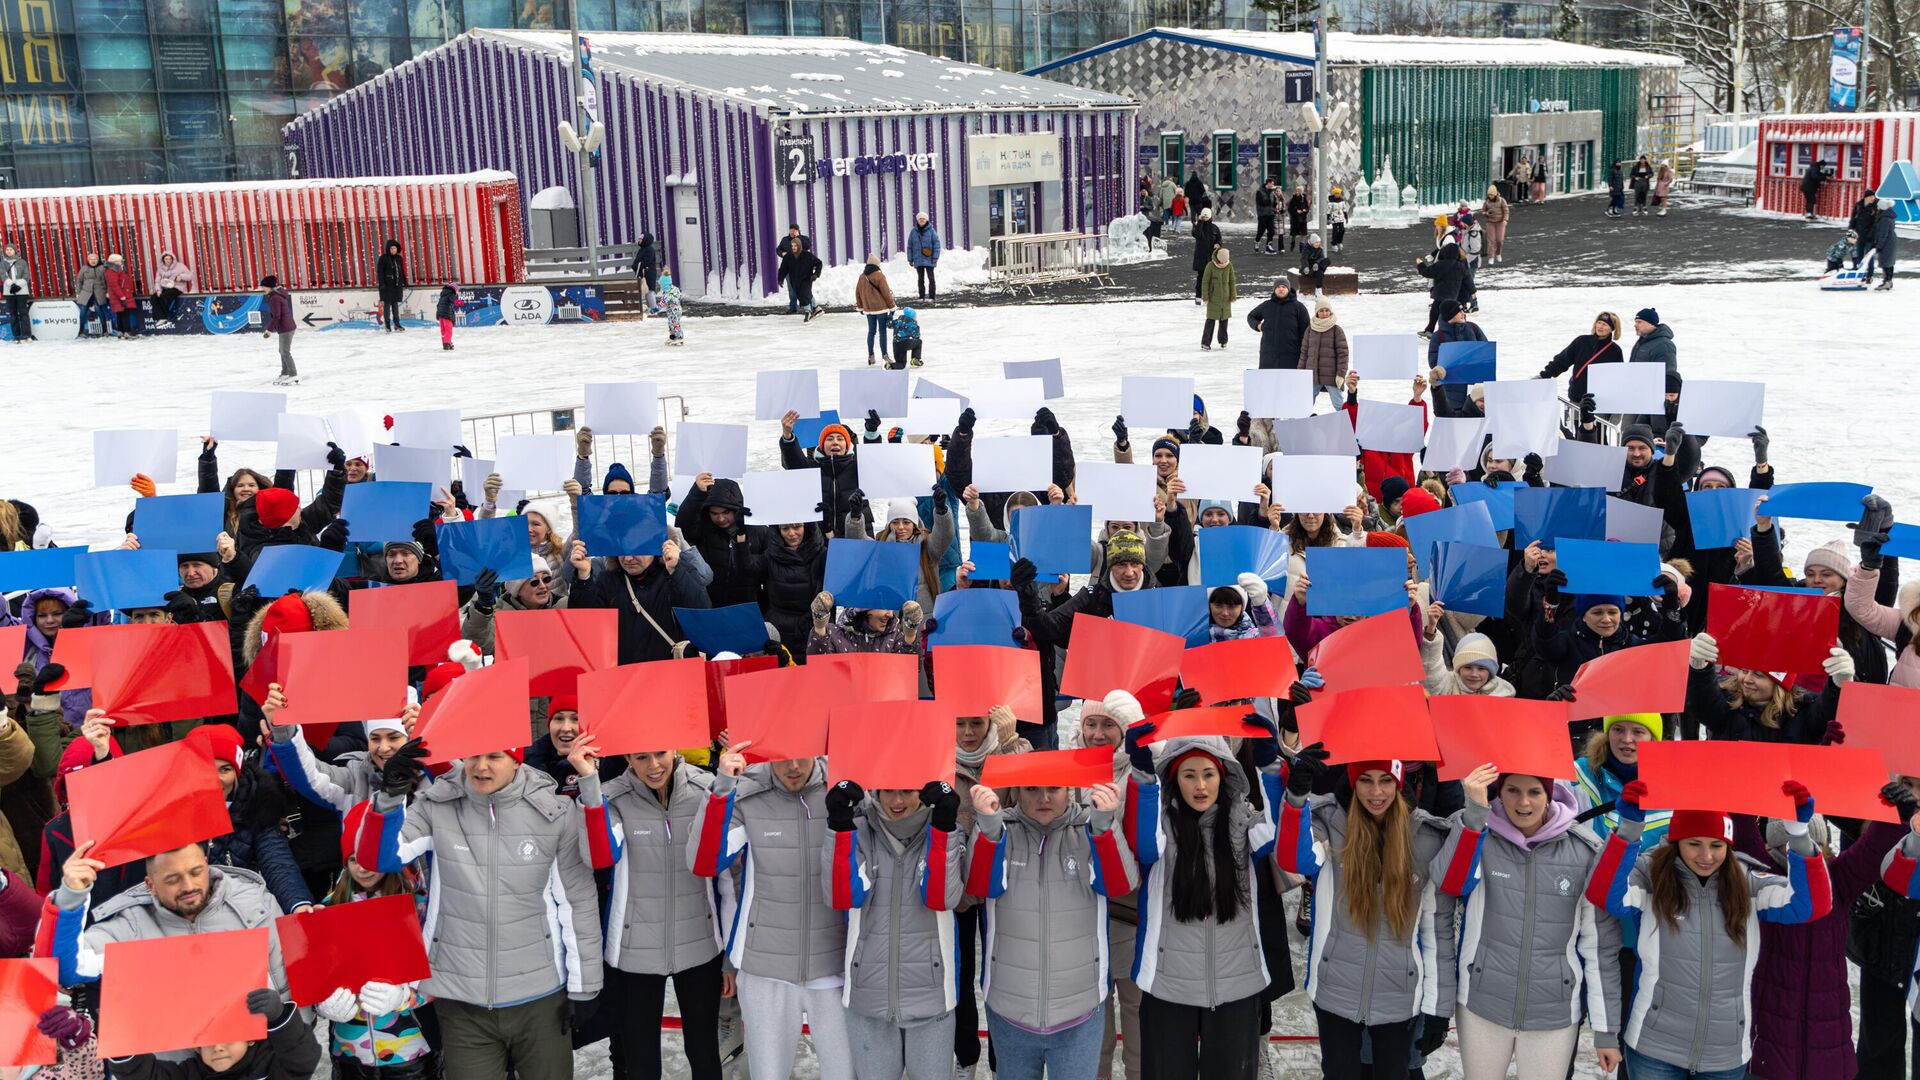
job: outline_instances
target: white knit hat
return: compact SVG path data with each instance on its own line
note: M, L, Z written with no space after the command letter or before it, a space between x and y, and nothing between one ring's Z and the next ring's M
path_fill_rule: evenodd
M1107 694L1101 703L1105 712L1124 727L1140 722L1145 716L1143 708L1133 693L1120 689L1115 689Z
M916 501L909 498L896 498L889 501L887 505L887 523L904 518L919 526L921 520Z

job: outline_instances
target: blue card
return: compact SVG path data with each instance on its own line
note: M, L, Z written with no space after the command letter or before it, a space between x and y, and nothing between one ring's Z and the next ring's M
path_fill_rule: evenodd
M1008 519L1013 553L1018 558L1031 560L1040 574L1086 574L1091 567L1092 504L1060 504L1027 507L1010 514Z
M1012 634L1020 622L1017 594L1007 589L971 587L943 592L935 598L934 627L926 636L931 645L981 645L1010 646L1016 644Z
M1499 543L1487 503L1481 502L1449 507L1401 519L1410 546L1415 554L1421 576L1428 577L1433 544L1445 541L1456 541L1497 548Z
M1451 486L1449 492L1456 505L1463 505L1479 503L1486 506L1495 531L1506 531L1514 528L1514 491L1527 485L1522 481L1503 481L1493 488L1478 480Z
M819 416L803 418L796 421L794 428L794 438L803 450L817 447L820 436L826 426L841 422L837 410L823 410Z
M1447 375L1439 382L1444 385L1462 385L1497 381L1497 343L1492 341L1450 341L1441 343L1437 350L1437 364L1445 369Z
M618 494L614 495L582 495L578 501L577 535L592 556L659 555L668 532L665 494Z
M1431 582L1433 598L1443 604L1446 610L1495 618L1505 615L1505 588L1509 565L1509 553L1506 549L1444 540L1434 546Z
M1226 525L1199 529L1197 539L1202 585L1208 587L1236 584L1239 574L1249 572L1258 574L1278 593L1277 583L1284 581L1291 551L1289 539L1284 532L1243 525Z
M1893 524L1889 530L1889 541L1882 546L1882 554L1886 557L1911 558L1920 557L1920 526L1901 524ZM0 556L0 565L4 565L4 560L12 556Z
M1540 488L1524 487L1515 489L1512 547L1519 551L1538 539L1543 548L1551 550L1558 539L1567 538L1605 541L1606 492L1599 488Z
M908 601L916 599L920 582L920 548L917 544L835 538L829 541L823 590L832 594L836 605L843 608L896 610Z
M1006 542L972 541L969 546L967 561L973 562L974 570L969 576L973 581L994 580L1007 580L1011 574L1011 546Z
M469 586L483 569L493 569L502 582L523 579L533 575L533 560L525 517L516 515L461 522L439 523L436 531L442 577Z
M86 554L86 548L51 547L42 549L0 553L0 592L46 587L70 587L76 584L75 561L77 556Z
M1568 581L1561 591L1571 594L1641 596L1654 595L1660 591L1651 584L1660 573L1660 562L1657 544L1597 541L1561 538L1556 551L1558 569L1567 575Z
M743 656L761 651L769 637L765 620L758 604L744 603L718 608L697 608L675 607L674 613L682 631L697 650L710 658L721 652L732 652ZM781 642L789 651L806 648L806 642Z
M1871 485L1846 482L1805 482L1780 485L1768 490L1762 512L1768 517L1853 522L1860 521L1863 509L1862 500L1872 493Z
M350 537L355 542L378 543L412 540L414 524L431 515L432 485L424 482L381 481L350 484L345 489L340 516L347 521Z
M1367 617L1405 608L1409 605L1406 553L1401 548L1311 547L1306 550L1307 612L1310 616L1350 616Z
M156 607L165 605L165 593L180 588L176 555L172 550L143 548L136 550L120 549L82 553L75 559L74 572L80 599L89 601L96 610Z
M328 589L342 567L342 553L326 548L308 545L278 545L261 549L250 570L244 585L255 586L261 596L269 601L291 590L311 591Z
M1762 492L1746 488L1724 488L1685 492L1685 497L1693 544L1696 551L1731 547L1736 541L1748 537L1755 523L1755 504Z
M1210 590L1202 585L1165 588L1151 588L1112 594L1115 619L1176 635L1185 639L1189 648L1210 643L1207 595Z
M224 529L225 497L221 492L139 498L135 503L132 532L138 537L141 547L180 552L211 553L216 550L216 538Z

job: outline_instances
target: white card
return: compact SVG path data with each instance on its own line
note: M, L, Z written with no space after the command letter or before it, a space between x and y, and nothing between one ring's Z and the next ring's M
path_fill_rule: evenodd
M1550 485L1565 487L1593 487L1608 491L1621 490L1626 461L1626 447L1585 443L1561 438L1557 444L1557 452L1546 460L1543 477Z
M277 415L275 469L329 469L327 443L331 437L329 425L323 417L313 415L283 413ZM445 453L451 456L450 446Z
M1426 342L1414 334L1349 334L1350 368L1366 380L1410 381L1426 368Z
M451 473L451 451L422 447L382 446L376 451L375 468L378 479L382 481L422 482L432 484L437 492L448 485Z
M1609 541L1658 544L1662 538L1663 512L1660 507L1644 505L1609 495L1606 499L1605 539Z
M657 382L595 383L585 384L586 425L592 428L596 436L613 435L647 435L656 427L661 425L658 402L659 392Z
M760 371L756 375L756 397L755 420L781 420L789 410L804 418L820 415L818 372L813 369Z
M899 497L917 497L929 493L937 479L934 467L934 445L924 443L895 443L863 443L858 451L858 469L860 489L872 499L889 499Z
M1039 378L1044 382L1044 398L1049 401L1064 398L1064 385L1060 358L1029 361L1003 361L1003 374L1006 379Z
M674 462L675 475L696 476L701 473L710 473L717 478L738 479L746 473L748 426L744 425L681 422L678 426Z
M872 411L887 419L897 419L906 416L910 375L907 370L871 369L843 369L839 374L839 399L838 410L843 422L855 427Z
M1538 453L1544 458L1557 454L1559 440L1561 408L1557 400L1507 402L1495 405L1488 399L1487 422L1492 439L1492 456L1499 458L1519 459L1530 453Z
M976 437L972 446L973 484L980 492L1044 491L1052 482L1052 437L1044 435Z
M1287 456L1301 455L1343 455L1350 458L1358 455L1358 445L1348 413L1342 410L1298 419L1276 420L1273 425L1277 444Z
M1356 495L1355 463L1351 456L1335 455L1286 455L1273 460L1271 481L1272 501L1291 513L1338 513L1354 503Z
M1243 408L1252 418L1283 419L1306 417L1312 414L1314 399L1313 372L1302 369L1248 369L1243 372Z
M219 441L240 441L275 442L278 437L277 416L286 411L287 394L280 393L215 390L211 395L211 414L208 433Z
M1095 524L1106 521L1152 521L1155 517L1153 502L1157 489L1156 471L1153 465L1100 462L1086 462L1076 464L1074 488L1075 502L1092 506Z
M1665 408L1666 369L1664 363L1596 363L1587 369L1587 390L1594 398L1597 413L1662 414Z
M1186 377L1123 376L1121 380L1121 401L1120 412L1129 427L1142 430L1155 429L1187 430L1193 419L1192 399L1196 396L1194 379Z
M1553 380L1526 379L1522 380L1504 380L1481 384L1484 388L1485 404L1489 411L1497 405L1549 402L1558 404L1558 384Z
M1687 380L1681 392L1677 418L1689 435L1745 438L1764 422L1765 384L1760 382L1705 380Z
M461 483L470 502L477 506L484 502L484 486L486 478L495 471L495 463L492 459L456 458ZM498 505L510 507L519 499L507 500L507 490L503 487Z
M390 433L390 441L406 447L428 447L447 450L451 455L451 447L464 442L461 434L460 413L458 409L392 412L393 423Z
M1356 439L1363 449L1396 453L1415 453L1423 449L1425 440L1424 423L1427 412L1421 406L1362 400L1357 404Z
M571 476L574 457L573 437L569 434L549 434L545 435L508 435L500 437L497 442L495 471L500 474L504 487L535 491L549 491L557 489Z
M136 474L145 474L157 484L170 484L176 479L179 450L177 429L110 429L94 431L93 440L96 487L118 487L127 485ZM325 449L323 437L321 444L323 466Z
M913 398L950 399L960 401L962 410L967 407L968 400L966 396L948 389L922 376L914 381Z
M1031 420L1039 409L1045 407L1044 379L1036 377L975 382L970 388L969 402L978 419Z
M371 461L380 442L375 437L375 432L382 430L378 416L357 408L345 408L328 413L325 418L333 440L350 458L363 457Z
M1425 469L1442 472L1457 468L1466 471L1477 467L1487 431L1487 424L1484 417L1435 417L1430 420L1422 463Z
M1219 499L1235 503L1256 501L1254 489L1261 481L1261 469L1264 452L1257 446L1190 444L1182 446L1177 474L1186 486L1183 499Z
M908 412L903 425L908 435L947 435L956 428L963 404L960 399L940 397L927 398L915 397L908 402Z
M749 519L756 525L770 526L817 522L823 517L815 508L822 502L822 490L817 469L809 468L749 473L739 479L744 503L750 512Z

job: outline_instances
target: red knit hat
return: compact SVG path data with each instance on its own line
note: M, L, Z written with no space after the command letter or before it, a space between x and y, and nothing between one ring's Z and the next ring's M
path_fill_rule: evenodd
M1674 844L1689 838L1700 838L1722 840L1730 844L1733 840L1733 823L1729 815L1716 811L1688 810L1678 810L1673 812L1667 831L1667 839Z
M1222 769L1221 761L1218 755L1210 750L1198 747L1194 747L1183 752L1173 759L1166 769L1168 775L1175 775L1183 763L1187 760L1194 757L1204 757L1214 765L1217 770Z
M314 628L312 614L299 593L290 592L276 600L266 609L261 628L264 634L311 632Z
M277 529L286 525L299 511L299 499L296 493L288 489L276 487L269 487L259 491L254 498L255 511L261 524L270 529Z
M554 694L549 700L547 714L549 718L560 712L571 712L577 715L579 711L578 694Z
M1437 499L1422 487L1410 487L1401 500L1401 515L1403 519L1442 509Z
M59 762L54 787L55 794L61 805L65 805L66 798L64 784L67 775L96 763L94 759L94 748L91 742L84 738L75 738L62 753ZM110 734L108 740L108 760L123 757L123 749Z
M443 690L455 679L465 674L468 669L462 664L450 661L438 664L429 670L424 680L421 698L423 702Z
M237 730L224 724L216 723L206 723L190 732L184 741L208 754L214 762L227 762L237 770L242 768L243 743Z
M1404 787L1404 763L1396 759L1375 759L1347 763L1346 768L1350 785L1357 786L1359 779L1368 771L1379 771L1389 773L1398 787Z
M1365 546L1377 548L1392 548L1410 549L1410 545L1407 540L1396 534L1377 530L1367 532Z

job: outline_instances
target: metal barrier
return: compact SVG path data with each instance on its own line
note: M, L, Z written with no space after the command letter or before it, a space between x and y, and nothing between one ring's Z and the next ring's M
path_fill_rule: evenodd
M602 246L597 252L598 262L593 264L585 247L538 249L527 249L524 254L526 280L530 282L572 282L630 277L633 272L630 268L638 248L637 244Z
M1041 234L1018 234L992 238L987 270L989 283L1011 289L1026 287L1031 295L1036 284L1093 278L1112 284L1109 264L1104 249L1104 237L1095 233L1060 232Z
M476 458L491 458L502 436L513 435L570 433L576 430L578 416L585 406L570 405L541 410L463 417L461 424L464 443ZM637 489L644 489L651 454L646 435L596 435L591 459L596 482L607 466L615 462L625 463L635 476ZM666 395L658 398L661 423L669 440L669 445L680 421L690 414L683 395ZM558 491L526 492L528 499L557 494ZM469 501L474 500L479 493L468 492Z
M1601 444L1610 446L1621 445L1621 421L1617 419L1610 419L1608 415L1596 414L1594 418L1599 435ZM1580 423L1580 407L1566 398L1559 398L1562 409L1561 427L1564 432L1578 432Z

